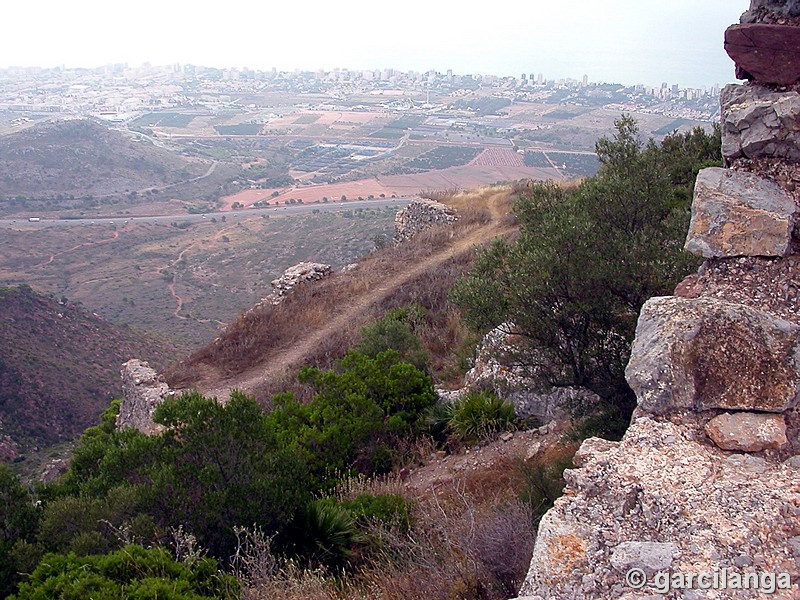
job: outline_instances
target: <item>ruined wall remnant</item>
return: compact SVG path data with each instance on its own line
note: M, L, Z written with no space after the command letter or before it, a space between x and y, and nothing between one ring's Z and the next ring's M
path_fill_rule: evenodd
M331 265L319 263L307 262L302 262L285 270L281 276L271 282L273 292L270 297L272 300L272 304L278 304L298 285L304 283L319 280L331 274L332 270Z
M399 211L395 217L395 229L394 242L398 243L409 239L420 232L434 225L446 225L459 219L452 207L442 203L425 199L420 198L412 200L407 207Z
M174 394L157 373L147 362L133 359L123 364L121 373L123 390L123 397L116 423L118 429L132 427L146 434L153 434L158 433L164 428L153 421L153 415L157 407L168 397Z
M538 599L633 599L657 597L719 599L760 597L759 589L725 586L659 591L656 575L725 574L733 576L776 574L775 598L800 598L800 258L796 239L800 176L800 45L785 41L800 39L800 0L753 0L742 21L759 27L735 26L726 37L726 47L746 85L727 86L722 95L722 152L728 169L705 169L698 176L686 249L708 259L698 272L675 288L680 297L652 298L641 310L626 376L639 401L631 424L621 442L587 439L575 456L576 468L565 472L566 491L541 521L528 576L519 597Z

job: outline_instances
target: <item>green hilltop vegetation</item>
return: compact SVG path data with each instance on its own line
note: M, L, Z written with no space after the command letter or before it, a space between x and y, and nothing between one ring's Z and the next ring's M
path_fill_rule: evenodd
M427 493L411 493L402 480L434 450L454 451L489 442L501 432L525 427L509 404L485 392L471 394L448 408L436 403L433 382L421 308L412 306L389 312L361 332L360 341L329 368L301 367L294 390L274 396L269 410L239 391L224 406L193 391L166 401L155 412L163 431L153 436L114 427L118 401L81 438L68 471L56 481L27 489L9 469L0 468L0 592L14 598L361 598L489 599L513 597L527 570L537 521L560 492L574 445L560 444L532 462L505 463L494 471L465 474L462 483ZM618 438L629 418L633 399L622 375L640 305L651 295L668 293L695 265L681 250L688 222L692 183L697 169L719 160L719 131L673 134L659 144L640 142L635 121L622 117L615 136L597 143L599 174L567 189L543 182L517 185L515 210L520 235L481 249L471 272L452 289L451 297L477 335L506 320L525 341L517 358L533 366L545 385L579 385L599 395L600 404L574 406L573 437L597 434Z

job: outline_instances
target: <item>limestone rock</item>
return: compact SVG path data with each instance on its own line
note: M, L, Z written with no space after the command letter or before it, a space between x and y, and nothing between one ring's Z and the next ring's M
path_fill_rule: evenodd
M169 396L173 393L155 370L151 368L147 362L133 359L123 364L121 373L123 392L123 397L116 423L118 429L132 427L146 434L153 434L158 433L164 428L153 421L153 415L157 407Z
M734 455L748 460L730 461L727 453L696 438L689 428L651 418L635 419L621 442L600 445L590 441L583 468L566 471L567 486L564 494L541 521L528 576L518 595L551 599L643 599L658 595L651 576L643 589L632 589L625 580L626 567L681 573L713 572L727 568L741 573L749 569L739 565L758 565L758 572L797 573L795 557L800 490L797 485L797 471L787 465L749 455ZM793 588L776 593L776 597L798 598L800 582L793 576ZM698 595L702 598L749 598L753 595Z
M761 83L784 85L792 85L800 80L800 27L755 23L730 26L725 33L725 50L737 66L737 79L754 79Z
M434 225L446 225L459 219L452 207L439 202L420 198L412 200L408 206L397 213L395 217L395 231L394 240L396 244L409 239L420 232Z
M795 19L800 18L800 0L751 0L750 8L740 18L740 23L753 23L757 22L776 23L784 22L788 19Z
M787 443L786 426L783 415L742 412L737 413L723 413L710 420L705 426L706 432L716 445L722 449L747 452L759 452L766 449L777 449Z
M722 120L722 154L727 162L740 157L750 158L771 157L800 161L800 92L796 91L776 92L759 85L728 85L721 92Z
M579 398L586 398L591 402L597 398L591 391L577 388L549 388L536 381L529 370L515 361L518 351L518 336L513 335L514 326L510 323L504 323L486 334L478 346L474 365L465 375L463 389L448 394L448 399L456 400L471 390L491 389L501 398L514 404L516 415L524 419L533 417L544 423L566 417L568 405Z
M800 327L753 308L713 298L698 298L656 297L647 301L641 311L629 363L626 369L626 379L636 394L640 413L663 415L682 409L696 410L723 409L781 412L796 405L800 383L800 349L797 342Z
M675 543L669 542L626 541L619 544L611 553L611 565L618 571L624 573L634 568L643 570L646 574L651 575L660 571L666 571L671 567L673 560L678 552L678 547Z
M755 174L714 167L701 170L696 179L691 221L685 247L687 251L709 258L744 256L787 256L791 251L792 234L797 218L797 207L793 199L776 184Z

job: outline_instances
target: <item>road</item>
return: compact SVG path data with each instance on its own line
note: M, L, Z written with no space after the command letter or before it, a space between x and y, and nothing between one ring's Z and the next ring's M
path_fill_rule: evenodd
M190 223L208 221L215 217L218 221L225 218L228 223L232 220L264 215L279 216L311 213L316 210L322 212L339 212L363 208L406 207L410 202L411 198L399 198L395 199L385 199L307 204L248 209L221 213L160 215L131 217L125 215L113 217L74 219L42 218L37 222L32 222L26 219L0 219L0 227L27 228L63 227L97 225L120 226L135 223L159 223L186 222Z

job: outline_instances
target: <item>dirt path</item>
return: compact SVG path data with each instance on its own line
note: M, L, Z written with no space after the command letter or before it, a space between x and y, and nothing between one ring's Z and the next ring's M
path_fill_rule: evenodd
M65 250L52 254L47 261L34 265L34 267L41 267L49 265L59 256L72 252L83 247L88 247L108 243L117 240L120 234L118 230L114 230L112 237L90 242L85 242L77 245Z
M250 393L263 382L274 378L290 368L303 363L304 358L309 355L334 332L358 322L363 315L368 314L368 308L380 302L392 294L395 289L413 280L426 272L443 264L452 258L475 247L486 243L514 229L502 224L505 216L505 208L508 191L494 193L487 201L487 207L490 213L490 222L460 239L453 244L419 262L411 264L390 278L382 282L380 286L365 294L353 299L353 303L337 315L323 328L309 331L307 335L266 364L257 365L227 380L213 382L210 387L207 382L199 382L197 387L203 394L225 400L229 398L231 388Z

